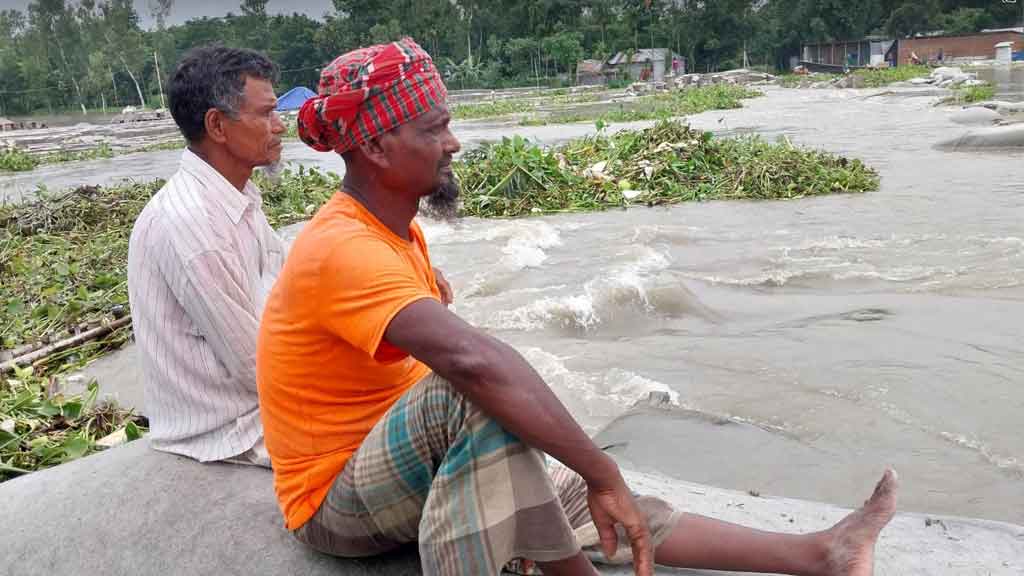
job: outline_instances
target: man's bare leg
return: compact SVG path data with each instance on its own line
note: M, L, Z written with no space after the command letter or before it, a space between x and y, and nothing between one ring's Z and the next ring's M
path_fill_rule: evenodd
M859 509L828 530L806 535L793 535L759 531L696 515L684 515L668 538L656 549L655 563L676 567L801 575L854 576L870 576L873 572L874 546L880 533L895 513L897 481L891 469L882 477L870 499Z

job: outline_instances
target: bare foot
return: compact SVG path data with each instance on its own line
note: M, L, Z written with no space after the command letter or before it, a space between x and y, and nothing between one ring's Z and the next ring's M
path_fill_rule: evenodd
M896 510L896 493L898 485L896 473L890 469L885 472L871 496L860 509L856 510L826 532L829 542L829 552L826 567L823 574L830 576L872 576L874 567L874 548L880 533L893 517Z

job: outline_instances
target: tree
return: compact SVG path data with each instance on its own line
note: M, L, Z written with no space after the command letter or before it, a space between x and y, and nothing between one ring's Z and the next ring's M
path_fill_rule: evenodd
M157 23L157 29L163 31L166 27L166 18L168 17L173 6L174 0L148 0L148 6L151 15Z
M975 33L983 29L994 25L994 18L984 10L979 8L959 8L949 13L944 15L937 20L941 28L945 33L954 35Z
M398 40L402 37L401 27L398 20L394 19L376 24L369 30L369 41L375 44L391 42Z
M575 67L577 62L582 58L584 51L581 43L582 35L577 32L558 32L560 33L545 38L542 42L543 51L551 57L556 64L556 71L559 65L560 65L564 71L571 74Z
M937 2L933 0L922 0L918 2L913 2L905 4L894 10L886 24L886 30L889 35L899 38L912 36L920 32L931 30L933 16L937 11Z
M242 11L243 16L262 18L266 18L267 16L266 7L268 3L268 0L242 0L240 7Z
M483 73L483 69L481 63L468 58L459 63L454 62L451 58L446 59L445 77L448 82L459 82L460 88L465 89L467 81L472 84L479 80Z
M104 38L106 42L105 49L110 60L118 62L130 78L137 92L140 106L145 107L146 102L135 71L143 69L143 62L148 59L148 52L144 47L142 34L138 27L138 17L132 5L130 0L109 0L100 6L103 22Z

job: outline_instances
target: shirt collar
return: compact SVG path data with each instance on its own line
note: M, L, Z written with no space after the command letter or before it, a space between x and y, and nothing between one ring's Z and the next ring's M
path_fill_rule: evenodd
M222 174L195 153L187 148L182 152L181 167L201 181L207 187L204 197L222 208L234 224L238 224L246 210L254 203L261 203L261 193L251 181L247 182L242 192L238 191Z

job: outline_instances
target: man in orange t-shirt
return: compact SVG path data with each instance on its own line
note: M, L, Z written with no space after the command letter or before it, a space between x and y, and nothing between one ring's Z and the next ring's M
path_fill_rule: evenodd
M299 136L316 150L340 152L347 165L343 186L300 233L265 307L258 344L257 377L266 444L274 468L275 488L289 531L310 547L338 556L362 558L417 541L424 575L497 574L503 567L531 573L537 564L545 574L596 574L590 557L633 562L637 574L652 575L654 561L679 566L796 573L869 574L875 538L893 514L895 481L887 474L869 504L827 532L799 536L758 532L698 516L679 513L661 499L633 496L614 462L591 441L529 364L511 347L463 322L446 308L420 227L414 222L422 197L441 216L453 216L459 191L449 163L461 147L449 129L446 90L429 56L411 39L343 54L322 72L319 97L307 101L299 115ZM565 465L548 469L544 452Z

